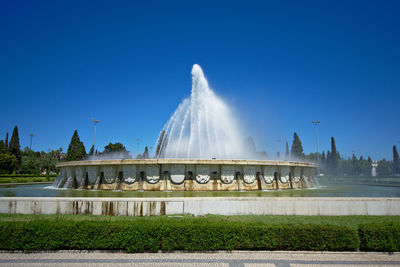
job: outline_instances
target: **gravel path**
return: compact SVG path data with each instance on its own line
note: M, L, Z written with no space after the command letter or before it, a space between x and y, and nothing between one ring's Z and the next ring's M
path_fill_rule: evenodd
M96 266L131 266L133 265L142 266L228 266L232 267L237 266L251 267L270 266L282 267L287 266L297 267L306 266L400 266L400 253L395 253L391 255L384 253L340 252L295 252L279 251L271 252L267 251L263 252L244 252L240 251L230 252L190 253L183 252L167 253L150 253L130 254L119 252L106 252L96 251L92 252L84 251L59 251L57 252L19 253L14 253L4 252L0 253L0 266L83 266L87 267Z

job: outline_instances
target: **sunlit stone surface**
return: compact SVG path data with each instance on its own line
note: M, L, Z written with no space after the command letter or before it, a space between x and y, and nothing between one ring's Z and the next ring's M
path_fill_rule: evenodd
M260 190L291 189L313 187L315 183L314 174L316 166L310 163L281 161L241 160L201 160L167 159L125 160L107 160L64 162L57 165L61 170L60 175L54 183L54 187L112 190L177 191L227 191Z

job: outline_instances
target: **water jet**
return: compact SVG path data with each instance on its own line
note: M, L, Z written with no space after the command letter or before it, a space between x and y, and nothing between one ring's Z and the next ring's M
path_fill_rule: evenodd
M192 87L190 97L183 100L162 129L155 145L157 149L152 159L129 159L91 160L59 163L57 166L61 169L60 175L54 183L54 187L79 188L102 190L163 191L245 191L287 189L294 189L311 187L316 165L311 163L294 161L281 161L260 159L256 153L244 145L244 139L231 108L211 90L200 66L195 64L192 69Z

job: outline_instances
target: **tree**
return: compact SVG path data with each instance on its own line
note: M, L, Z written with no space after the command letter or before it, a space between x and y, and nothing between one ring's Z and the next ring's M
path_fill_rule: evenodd
M391 162L390 162L385 159L384 159L378 162L378 164L377 171L379 176L383 176L390 175L393 173L393 170Z
M299 137L295 131L291 151L291 155L298 158L302 158L303 156L303 151L302 142L301 142Z
M394 144L393 149L393 173L396 174L400 174L400 161L398 152L396 147Z
M8 149L8 152L16 158L16 162L17 166L20 166L22 158L22 156L20 148L19 139L18 128L19 127L15 126L11 137Z
M5 141L4 147L5 145L5 149L7 152L8 148L8 139L9 135L7 131Z
M144 159L148 159L149 157L149 151L147 145L145 148L144 154L143 152L143 157Z
M339 170L338 167L339 156L337 151L334 137L331 137L331 156L329 166L332 173L332 174L337 175Z
M4 146L4 141L2 140L0 140L0 153L6 153L5 144Z
M285 156L286 158L289 157L289 146L287 140L286 143L286 149Z
M16 169L17 165L17 159L12 155L4 153L1 153L0 156L0 173L7 174L11 174Z
M103 153L120 152L127 152L126 148L125 147L122 143L117 142L115 143L110 143L104 147L104 151Z
M75 130L68 148L67 153L66 160L69 161L83 160L86 156L86 151L83 142L80 141L77 130Z
M89 151L88 155L91 156L95 155L94 154L94 146L93 144Z
M321 158L321 162L324 164L326 160L325 151L323 151Z
M278 160L280 157L280 152L278 150L277 155Z

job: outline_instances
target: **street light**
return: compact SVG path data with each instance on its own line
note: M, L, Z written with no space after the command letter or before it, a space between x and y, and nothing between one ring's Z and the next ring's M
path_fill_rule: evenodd
M316 128L316 143L317 159L318 164L319 162L319 157L318 142L318 125L320 122L319 120L315 120L311 123L314 123Z
M93 157L95 152L95 148L96 132L96 127L97 123L101 122L95 118L93 118L92 121L94 124L94 139L93 150L93 155L92 153Z
M29 133L30 139L30 150L33 150L31 149L32 145L32 139L34 135L32 132L30 135Z

